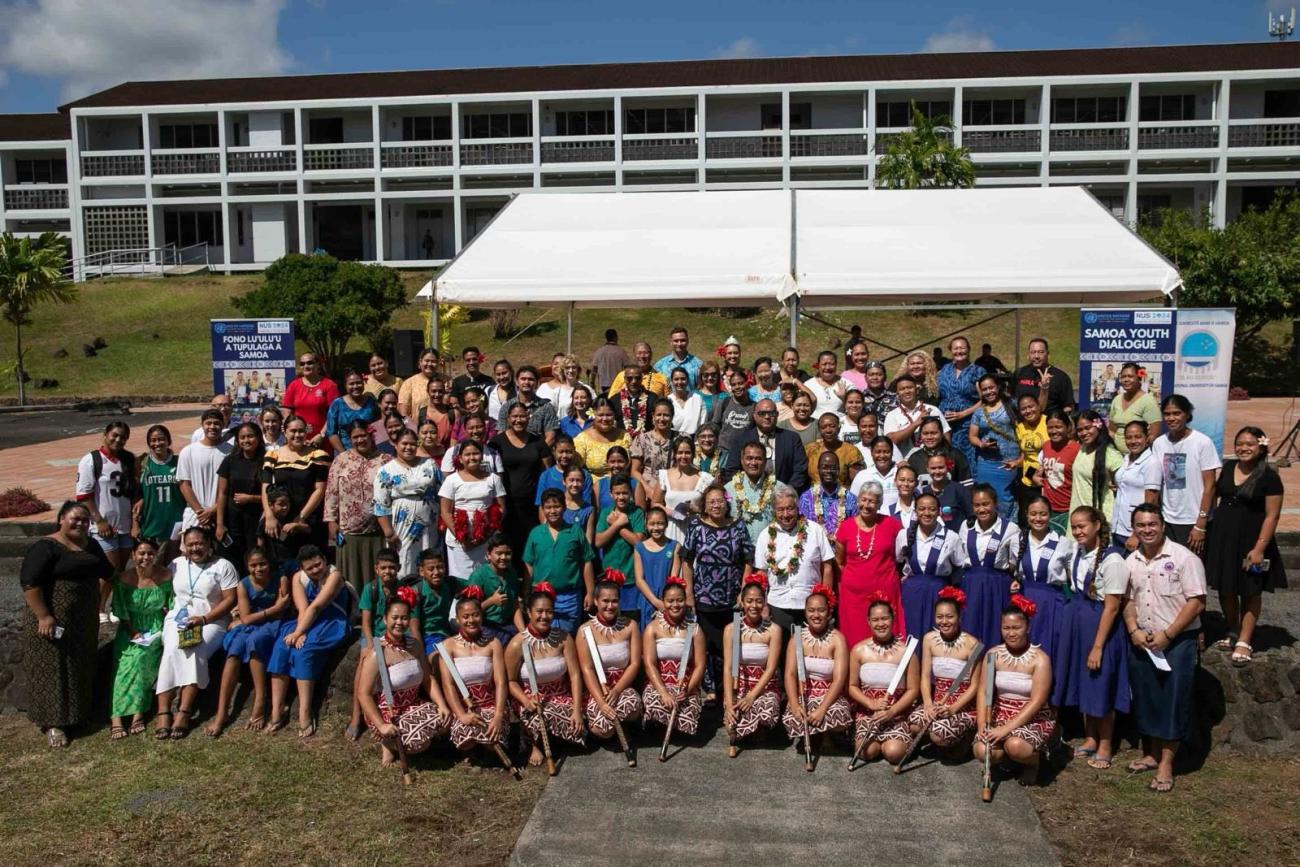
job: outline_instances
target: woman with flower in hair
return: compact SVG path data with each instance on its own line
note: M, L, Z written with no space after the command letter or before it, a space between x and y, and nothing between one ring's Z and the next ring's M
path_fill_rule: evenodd
M1206 554L1206 569L1209 586L1218 589L1221 607L1227 624L1228 635L1215 646L1232 651L1231 662L1241 667L1251 662L1253 633L1261 612L1262 593L1286 587L1286 576L1275 535L1281 512L1284 490L1279 473L1268 465L1269 440L1260 428L1248 426L1238 431L1234 440L1235 459L1225 463L1214 488L1214 497L1218 504L1209 527Z
M595 617L579 627L576 635L577 655L588 696L585 705L585 717L588 728L595 737L606 739L614 734L616 721L622 723L639 720L643 712L642 702L635 685L641 664L641 632L636 620L622 617L620 613L620 593L626 579L622 572L607 569L595 586ZM593 658L591 645L593 641L600 660Z
M1020 783L1027 786L1037 783L1040 756L1055 733L1056 715L1048 700L1052 681L1052 661L1040 648L1029 642L1029 624L1036 611L1036 605L1017 593L1003 612L1001 627L1003 642L989 651L994 667L994 699L991 705L985 701L985 690L979 690L977 717L979 729L974 746L975 758L982 761L986 751L991 750L993 763L1010 761L1022 766Z
M389 767L397 758L397 747L409 755L426 751L435 738L445 735L450 727L451 713L420 642L407 632L417 594L413 587L403 586L387 602L384 613L384 633L375 644L379 652L366 655L362 661L358 677L359 688L357 696L372 732L382 745L381 764ZM392 696L390 705L378 667L381 663L387 667Z
M1101 513L1091 506L1080 506L1071 513L1070 526L1075 542L1066 562L1071 598L1068 603L1056 655L1052 657L1055 670L1054 704L1077 708L1084 716L1085 740L1075 750L1076 757L1087 757L1090 768L1108 770L1112 763L1115 711L1128 713L1130 706L1126 635L1120 627L1120 613L1128 582L1128 572L1123 549L1112 544L1108 525Z
M682 669L681 664L689 631L686 619L688 602L686 581L676 576L668 576L661 599L662 606L646 628L642 644L646 681L642 696L646 720L667 726L674 710L678 710L674 729L692 737L697 731L702 706L700 691L706 666L706 644L703 630L695 630L690 653L686 655L686 668Z
M897 535L895 543L895 557L902 570L901 600L906 622L914 634L924 634L928 626L934 623L934 612L940 592L950 584L953 576L960 568L959 534L948 530L940 518L939 499L930 492L917 497L915 507L916 518L903 533Z
M578 744L586 743L583 713L584 699L582 677L573 637L552 628L556 593L549 583L541 582L533 586L527 600L528 623L526 629L511 639L505 650L506 669L510 677L509 689L527 742L531 744L529 766L539 766L543 760L543 724L550 736ZM537 691L533 691L532 680L535 676Z
M837 599L831 587L824 583L817 583L804 601L804 619L806 624L797 637L790 638L785 656L785 690L791 698L782 717L787 734L801 751L805 728L820 739L825 733L846 731L852 723L850 705L844 694L847 685L849 649L841 633L832 627L831 622ZM807 681L801 684L799 678L795 640L802 642ZM803 704L797 699L802 691Z
M1099 511L1109 524L1112 518L1114 506L1114 473L1124 465L1124 459L1113 443L1105 421L1098 413L1089 410L1080 414L1077 425L1079 449L1072 463L1072 485L1070 507L1071 514L1080 506L1087 505Z
M459 580L465 580L486 558L485 542L501 528L506 502L504 485L499 475L488 470L483 462L483 447L475 440L465 440L460 446L459 458L460 468L447 476L439 490L441 520L446 527L445 539L449 574Z
M920 684L920 702L907 719L914 735L918 735L928 725L930 742L950 756L974 730L976 725L975 708L982 667L976 662L949 697L948 693L977 648L982 655L982 648L977 638L961 629L961 613L966 601L966 595L957 587L947 586L939 591L934 610L934 627L921 641Z
M740 596L741 620L728 625L723 631L723 682L724 720L730 739L729 755L734 758L738 752L737 743L763 729L772 728L780 722L782 700L777 672L782 650L782 630L763 616L767 599L768 583L767 576L760 572L752 572L744 578ZM738 674L734 681L730 675L736 643L739 647ZM740 632L739 640L733 639L733 631L738 628Z
M853 675L848 678L848 694L854 705L855 730L854 735L855 755L859 754L868 761L883 757L890 764L898 764L906 754L913 740L908 720L919 694L919 661L914 654L907 664L905 671L892 692L888 689L906 653L906 642L901 640L895 629L894 601L883 594L878 594L869 602L868 615L870 634L852 648L849 659Z
M501 642L486 638L482 632L484 591L480 586L472 585L460 591L455 603L457 634L442 643L467 689L468 697L462 697L451 673L444 664L440 666L442 688L453 718L450 732L452 744L466 755L477 744L504 746L509 730L509 714L507 708L508 684Z

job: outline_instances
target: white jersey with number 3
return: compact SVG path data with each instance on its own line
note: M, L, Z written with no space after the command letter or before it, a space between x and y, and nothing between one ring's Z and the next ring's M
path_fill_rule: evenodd
M125 494L129 487L129 479L125 478L125 472L121 463L102 450L100 452L102 467L98 478L94 477L94 453L88 453L79 460L75 491L78 502L93 499L98 510L118 534L129 534L131 529L131 501ZM98 538L98 529L92 523L91 534Z

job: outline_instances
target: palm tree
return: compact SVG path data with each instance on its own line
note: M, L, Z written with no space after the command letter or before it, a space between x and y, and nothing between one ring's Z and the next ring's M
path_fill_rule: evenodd
M25 372L23 362L22 327L30 323L31 309L44 302L69 303L76 297L76 290L63 279L62 270L66 260L66 241L55 232L46 232L34 240L28 237L19 238L7 233L0 237L0 314L16 328L16 370L20 406L25 403Z
M951 140L952 122L947 116L927 117L912 103L912 129L892 137L889 141L886 152L879 162L876 175L876 186L888 189L968 188L975 184L975 170L967 149L953 145Z

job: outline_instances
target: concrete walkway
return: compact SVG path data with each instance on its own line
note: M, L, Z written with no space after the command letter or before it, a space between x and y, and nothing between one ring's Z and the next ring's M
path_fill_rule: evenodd
M991 805L980 802L980 765L945 766L921 757L898 777L880 762L847 773L848 758L838 752L821 759L815 773L809 774L792 748L755 748L728 760L725 733L718 731L705 746L679 747L676 739L668 763L658 762L658 744L643 738L637 769L629 769L619 751L601 748L588 755L570 755L542 794L516 845L511 862L519 867L601 865L647 861L702 865L784 863L865 863L884 859L890 863L918 865L1057 865L1058 857L1045 838L1025 791L1013 780L1000 782Z

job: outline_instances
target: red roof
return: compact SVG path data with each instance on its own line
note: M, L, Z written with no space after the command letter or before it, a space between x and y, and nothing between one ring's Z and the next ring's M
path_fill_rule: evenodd
M125 83L62 106L62 112L72 108L323 100L535 91L567 91L680 87L980 78L1040 78L1049 76L1157 74L1179 72L1220 72L1263 69L1300 70L1300 42L956 53L933 53L617 63L575 65L357 73Z

